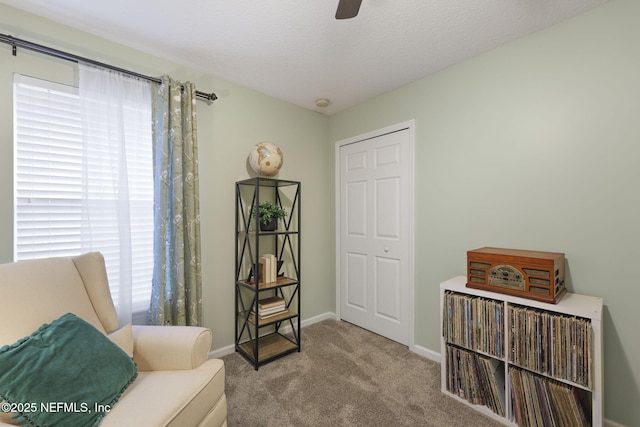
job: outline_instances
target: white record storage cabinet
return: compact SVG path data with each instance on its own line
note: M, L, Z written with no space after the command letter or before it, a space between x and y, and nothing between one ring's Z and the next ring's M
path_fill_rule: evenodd
M442 392L507 425L588 425L597 427L603 425L603 399L602 298L568 293L556 305L523 298L466 287L466 276L458 276L440 284L441 358Z

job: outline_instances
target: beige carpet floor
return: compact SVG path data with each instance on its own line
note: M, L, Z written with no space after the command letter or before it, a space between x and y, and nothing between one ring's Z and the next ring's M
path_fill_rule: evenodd
M262 366L258 371L236 352L223 357L226 367L226 390L228 402L228 423L229 427L260 426L409 426L493 427L501 424L440 393L440 365L409 351L407 347L342 321L327 320L302 328L302 350Z

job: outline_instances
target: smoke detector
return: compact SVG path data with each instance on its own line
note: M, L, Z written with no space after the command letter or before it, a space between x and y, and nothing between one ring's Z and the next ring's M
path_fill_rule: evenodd
M329 99L323 98L319 98L315 100L315 105L320 108L324 108L328 106L330 103Z

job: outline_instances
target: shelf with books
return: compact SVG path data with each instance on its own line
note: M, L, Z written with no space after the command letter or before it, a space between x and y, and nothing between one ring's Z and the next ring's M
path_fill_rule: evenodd
M603 302L601 298L568 293L555 305L466 287L466 276L460 276L440 284L441 320L442 392L507 425L603 425L602 372L602 330L601 326ZM502 408L495 403L501 399Z
M235 349L250 362L256 370L263 364L290 353L301 350L300 339L300 218L301 184L295 181L264 178L253 178L236 182L235 304L236 308L235 337ZM288 212L275 231L261 231L256 206L267 200Z
M258 326L262 327L287 320L294 317L298 315L295 311L285 310L279 313L266 317L259 317L258 319L259 321ZM252 324L255 324L256 318L254 314L249 311L244 312L240 312L239 316L246 318L246 321Z

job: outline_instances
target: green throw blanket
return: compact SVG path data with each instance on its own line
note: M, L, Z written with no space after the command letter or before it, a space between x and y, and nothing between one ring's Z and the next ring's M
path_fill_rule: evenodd
M19 422L34 426L70 426L77 427L98 425L103 417L113 406L121 395L137 376L137 368L133 360L121 349L94 327L73 314L68 313L48 324L43 325L31 335L9 346L0 348L0 399L3 412L15 412Z

